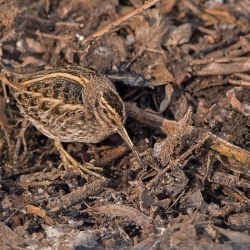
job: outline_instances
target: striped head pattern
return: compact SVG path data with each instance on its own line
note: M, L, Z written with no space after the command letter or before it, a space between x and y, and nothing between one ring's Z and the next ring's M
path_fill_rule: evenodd
M125 107L123 102L116 91L111 88L106 88L106 89L100 92L99 98L97 98L95 105L96 110L98 110L98 113L101 117L103 122L107 125L112 129L122 126L125 122L126 118L126 112Z

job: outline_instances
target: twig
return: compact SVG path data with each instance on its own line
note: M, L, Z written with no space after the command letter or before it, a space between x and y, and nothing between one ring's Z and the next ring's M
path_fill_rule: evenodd
M129 147L126 145L121 145L109 151L110 152L99 160L97 161L96 166L98 166L103 167L107 165L114 160L120 157L129 151L130 151Z
M128 115L134 119L153 128L157 129L161 131L166 134L175 134L179 126L180 126L178 122L168 120L163 118L158 115L146 112L140 109L133 104L125 102L125 104ZM245 173L250 173L250 152L234 145L222 139L211 133L210 134L208 141L210 148L217 152L230 158L231 157L244 164L242 166L242 170L244 169ZM195 127L189 126L193 129Z
M115 216L119 216L123 217L128 218L133 221L138 225L142 226L143 228L147 229L152 226L152 219L148 216L144 214L140 211L139 210L129 206L124 205L112 204L107 204L102 206L96 207L92 207L84 210L82 211L91 213L96 212L108 215Z
M30 174L36 172L43 171L44 169L44 165L41 165L40 162L43 155L43 153L37 160L37 161L36 165L28 168L26 168L14 174L6 175L1 179L6 180L15 178L17 178L22 175L25 175ZM17 171L19 170L17 167Z
M42 181L38 182L34 181L32 182L17 182L17 186L18 185L23 188L27 188L25 189L32 187L38 187L42 186L42 187L46 186L55 185L62 185L66 183L62 181Z
M73 34L65 36L61 36L44 33L41 33L40 30L37 30L34 32L30 30L26 29L26 32L30 34L36 35L41 38L50 38L56 40L64 41L68 41L74 39L75 37L75 35Z
M230 213L240 213L245 211L249 209L250 207L250 200L245 201L236 203L228 203L226 206L221 209L216 210L212 210L210 211L210 215L213 217L225 217Z
M49 200L46 198L48 197L44 198L33 200L28 201L27 203L22 205L17 208L16 209L8 218L4 220L5 225L9 225L13 219L16 214L18 213L27 206L33 203L41 202ZM50 199L51 200L56 198L57 197L52 198L51 196Z
M126 15L125 15L111 23L104 28L94 33L83 40L82 43L83 46L87 46L85 50L85 52L81 57L81 62L83 59L86 55L87 54L91 44L92 44L98 40L104 35L112 30L116 28L123 23L131 18L140 14L160 1L161 0L150 0L145 3L145 4Z
M233 74L228 78L228 82L235 85L246 86L248 86L249 88L250 84L250 76L246 74L238 73L234 73L236 74ZM235 80L236 77L241 79L238 80Z
M163 169L151 180L149 182L146 186L148 188L150 188L153 184L154 183L159 179L159 177L174 166L178 165L179 163L184 161L192 152L192 151L198 147L199 147L208 139L209 135L209 133L206 134L208 135L203 135L205 136L194 145L192 146L185 152L179 157L175 160L169 164Z
M214 58L210 58L198 59L194 60L189 63L191 67L192 66L208 64L213 63L211 62L218 63L224 63L241 62L247 62L249 61L249 57L236 57L232 58L232 57L225 56L225 57Z
M79 27L83 28L84 24L75 23L71 22L55 22L55 26L63 26L74 27L78 28Z
M213 106L209 108L205 113L206 114L201 115L203 116L201 117L200 118L197 122L197 124L203 123L204 119L206 118L208 114L212 112L212 111L216 105L215 103L214 105L211 105Z
M44 219L45 223L49 225L54 225L55 223L53 219L47 215L46 211L40 208L33 205L28 205L26 208L26 210L27 212L38 216Z
M97 195L99 195L108 185L108 180L106 179L99 179L92 182L89 182L68 194L59 199L57 199L46 206L48 210L49 208L50 212L57 212L61 210L77 204L90 196Z
M239 73L246 72L250 70L250 65L249 61L245 62L241 62L225 63L217 63L211 62L213 63L209 64L200 70L195 72L194 74L197 76L222 75L228 75L234 73Z
M57 40L66 41L73 39L74 39L75 35L71 34L73 35L63 36L52 35L50 34L42 33L38 30L35 32L33 33L36 34L38 36L49 38Z
M142 6L136 9L130 13L126 15L123 16L115 21L111 23L101 30L94 33L83 40L82 44L85 45L92 41L96 41L98 40L104 35L112 30L116 28L123 23L128 20L135 16L140 14L155 4L161 0L149 0Z
M228 79L228 83L235 85L244 86L250 87L248 86L250 86L250 82L245 81L241 80L238 80Z

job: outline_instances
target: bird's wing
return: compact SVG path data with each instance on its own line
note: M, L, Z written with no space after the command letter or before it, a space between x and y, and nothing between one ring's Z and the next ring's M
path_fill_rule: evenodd
M32 118L38 121L48 119L49 116L58 117L71 117L84 112L84 90L89 82L90 72L83 77L78 67L74 67L70 68L64 68L53 70L48 70L36 73L22 79L14 78L10 75L4 75L5 81L13 90L19 107L23 115L28 118Z

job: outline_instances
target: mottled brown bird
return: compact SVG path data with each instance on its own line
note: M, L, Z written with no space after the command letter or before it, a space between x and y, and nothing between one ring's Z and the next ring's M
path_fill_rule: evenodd
M119 133L131 149L133 153L141 165L144 166L143 162L130 139L124 126L126 119L126 112L124 104L111 81L104 75L93 70L80 66L71 66L69 67L47 70L36 73L22 79L15 78L10 74L3 71L2 76L3 80L13 89L15 99L22 115L30 121L37 129L50 138L54 139L56 148L59 150L62 160L63 165L67 167L72 164L82 175L86 177L84 172L100 176L92 170L100 169L90 164L81 165L64 150L61 142L74 142L97 143L114 133Z

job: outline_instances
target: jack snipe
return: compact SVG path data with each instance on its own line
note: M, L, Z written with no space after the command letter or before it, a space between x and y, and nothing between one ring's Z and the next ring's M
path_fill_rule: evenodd
M54 139L56 148L59 150L63 164L67 169L67 166L72 165L85 177L84 172L100 176L92 170L101 169L89 164L81 165L64 150L61 142L74 142L97 143L114 133L119 133L131 149L134 155L141 165L144 166L143 162L128 135L124 126L126 118L126 113L124 104L111 81L101 73L79 66L73 66L57 69L47 70L33 74L28 77L21 79L15 78L3 70L2 75L3 80L13 89L14 95L22 115L30 121L37 129L50 138Z

